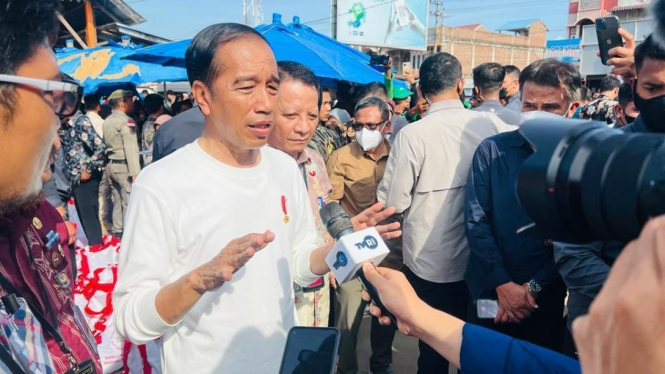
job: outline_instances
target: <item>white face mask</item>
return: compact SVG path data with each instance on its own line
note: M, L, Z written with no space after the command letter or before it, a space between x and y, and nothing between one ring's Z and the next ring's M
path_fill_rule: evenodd
M356 132L355 136L358 143L365 152L370 151L376 149L381 143L384 138L382 134L383 128L385 128L385 123L381 130L370 130L366 128Z
M566 111L565 113L561 115L549 112L539 111L521 112L521 123L524 123L526 121L535 119L540 118L567 118L571 105Z

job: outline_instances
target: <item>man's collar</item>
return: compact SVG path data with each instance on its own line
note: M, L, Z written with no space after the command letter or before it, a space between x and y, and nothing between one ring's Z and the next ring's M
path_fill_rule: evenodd
M360 159L364 156L371 158L371 156L365 151L362 148L357 142L353 142L349 145L350 147L351 153L356 159ZM389 142L385 139L382 141L385 143L386 147L386 154L381 157L384 158L382 157L387 157L390 153L391 148Z
M511 147L518 148L525 147L523 146L528 145L528 143L524 137L523 137L519 131L520 130L515 130L515 131L508 133L511 135L510 144Z
M518 90L515 94L508 99L508 103L512 102L521 98L521 92Z
M306 147L304 151L299 154L296 160L297 164L300 165L305 163L309 163L311 162L311 158L308 152Z
M464 106L459 99L452 99L450 100L445 100L436 102L431 104L427 114L430 114L437 111L452 109L464 109Z

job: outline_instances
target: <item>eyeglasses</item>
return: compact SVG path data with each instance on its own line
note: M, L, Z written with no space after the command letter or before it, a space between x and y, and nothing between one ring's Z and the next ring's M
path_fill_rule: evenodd
M383 126L380 131L382 131L388 121L381 121L383 122L373 123L367 123L355 122L351 123L351 125L355 131L360 131L364 128L366 128L370 130L375 130L380 126L384 125Z
M63 76L63 81L54 81L11 75L0 74L0 82L26 86L40 90L45 94L50 93L53 98L53 111L60 117L67 117L76 113L79 107L84 88L74 81Z

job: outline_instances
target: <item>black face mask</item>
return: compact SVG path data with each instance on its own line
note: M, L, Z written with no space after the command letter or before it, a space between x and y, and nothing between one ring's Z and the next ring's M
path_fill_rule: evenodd
M626 119L627 124L631 124L635 121L636 117L633 117L626 114L624 114L624 118Z
M499 96L500 100L502 100L506 99L507 95L507 91L508 92L506 88L501 88L501 90L499 92Z
M634 87L634 102L635 106L640 112L640 116L648 127L654 132L665 133L665 95L658 96L650 99L643 99L636 93L637 82L636 80Z

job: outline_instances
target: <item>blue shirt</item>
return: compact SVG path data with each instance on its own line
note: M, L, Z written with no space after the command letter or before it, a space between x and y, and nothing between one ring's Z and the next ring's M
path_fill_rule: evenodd
M153 163L167 156L186 145L193 142L201 136L205 125L205 117L198 106L195 105L193 108L181 113L162 124L155 133L153 140L153 146L152 161Z
M540 285L545 292L555 284L563 286L554 262L552 246L547 244L543 239L517 234L517 230L532 223L521 207L516 192L516 185L522 165L534 152L518 131L513 131L496 135L485 140L480 144L474 156L466 187L465 208L465 223L466 235L471 253L465 275L465 279L474 298L496 298L495 288L511 281L518 284L523 284L533 279Z
M463 328L463 337L460 355L461 372L471 374L581 374L581 369L578 361L560 354L532 344L518 340L496 332L467 323Z

